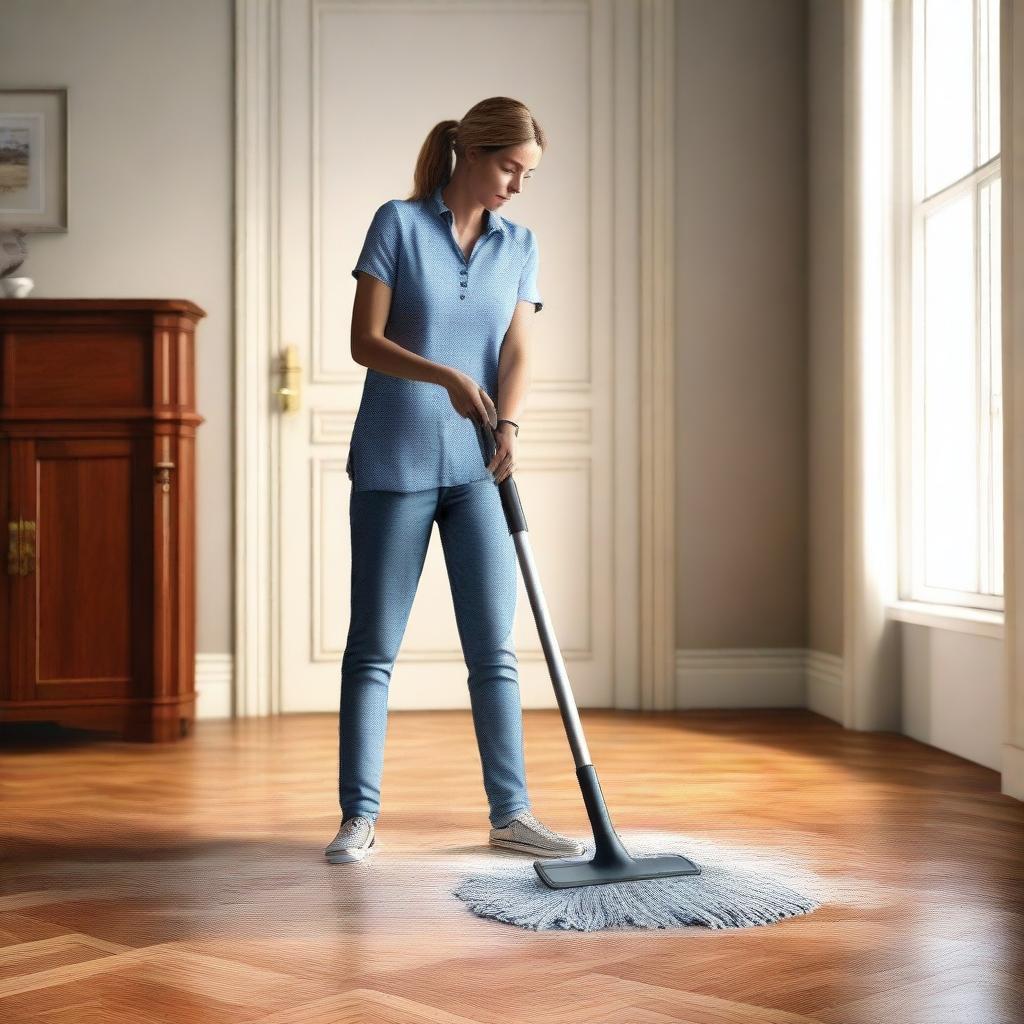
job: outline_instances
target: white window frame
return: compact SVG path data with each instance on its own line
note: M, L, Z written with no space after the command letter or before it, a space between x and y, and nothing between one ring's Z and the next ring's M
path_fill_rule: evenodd
M995 571L993 519L1002 530L1002 505L981 495L992 489L990 447L995 431L1002 431L1001 407L980 398L991 393L989 351L981 332L979 225L979 193L984 183L1001 176L1000 154L923 200L923 62L921 56L924 0L896 0L894 7L894 136L893 144L895 268L895 407L898 453L896 472L898 520L898 601L892 607L896 617L922 622L921 614L929 608L948 621L975 614L980 623L1001 624L1005 596L929 587L923 584L924 521L922 432L911 428L923 417L921 359L914 356L923 351L923 252L925 216L967 193L973 194L976 328L979 392L979 589L992 589ZM979 0L974 0L975 153L979 152L979 93L977 71ZM993 346L998 358L1001 347Z

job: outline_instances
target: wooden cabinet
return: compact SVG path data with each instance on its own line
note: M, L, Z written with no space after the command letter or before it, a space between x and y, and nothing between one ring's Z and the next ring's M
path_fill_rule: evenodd
M205 311L182 300L0 299L0 508L4 513L5 572L0 590L0 721L45 721L115 733L126 740L171 741L188 734L195 716L195 438L203 418L195 412L194 329Z

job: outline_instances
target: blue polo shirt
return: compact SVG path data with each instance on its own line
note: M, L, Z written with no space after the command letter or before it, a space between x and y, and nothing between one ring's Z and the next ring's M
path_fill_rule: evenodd
M497 405L499 351L519 300L531 301L539 312L543 305L537 286L539 253L533 231L486 210L484 228L467 261L454 233L454 213L443 203L441 185L424 200L387 200L374 214L352 275L367 272L390 286L393 294L384 336L426 359L459 369L479 383ZM347 470L354 491L373 490L412 491L489 479L477 426L472 419L458 415L442 385L397 377L368 368L350 443Z

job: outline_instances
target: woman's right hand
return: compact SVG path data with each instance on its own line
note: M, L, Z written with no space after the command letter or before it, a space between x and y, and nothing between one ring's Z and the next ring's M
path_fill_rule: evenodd
M480 426L485 422L496 424L496 410L489 395L471 376L453 368L445 386L452 405L460 415L471 419Z

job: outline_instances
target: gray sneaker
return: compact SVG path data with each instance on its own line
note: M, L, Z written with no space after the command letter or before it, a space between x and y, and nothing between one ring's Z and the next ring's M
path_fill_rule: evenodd
M369 853L375 844L375 826L372 820L364 816L356 815L342 824L335 838L324 851L329 863L343 863L363 860Z
M492 827L490 831L490 845L502 848L515 850L544 857L565 857L581 855L585 852L584 846L576 840L556 833L540 822L528 811L522 811L503 828Z

